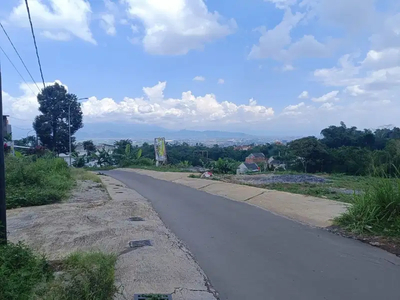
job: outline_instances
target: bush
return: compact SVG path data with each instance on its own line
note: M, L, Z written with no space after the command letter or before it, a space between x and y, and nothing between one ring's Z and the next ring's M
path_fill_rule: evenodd
M215 173L226 174L235 174L238 167L240 163L228 158L222 159L223 158L219 158L216 162L213 162L212 168Z
M47 157L39 158L21 157L17 158L8 156L6 159L6 182L7 204L8 209L17 207L41 205L58 202L65 198L72 187L74 182L67 164L63 159L59 158Z
M400 179L374 178L363 195L355 195L353 205L349 208L347 212L340 217L336 219L336 223L351 231L357 233L361 233L380 234L392 236L400 236Z
M63 271L62 275L44 290L38 299L54 300L52 299L63 300L111 300L118 291L114 283L115 272L114 270L117 257L114 255L97 252L93 253L78 253L71 254L63 263Z
M20 243L18 244L13 244L9 243L8 245L0 246L0 299L5 299L9 300L18 299L30 299L36 287L41 285L51 279L52 275L50 268L44 257L37 256L27 247Z

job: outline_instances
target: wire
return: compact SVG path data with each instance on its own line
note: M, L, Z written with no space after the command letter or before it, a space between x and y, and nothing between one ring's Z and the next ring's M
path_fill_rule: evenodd
M0 45L1 52L2 51L5 56L9 61L19 75L35 96L37 95L32 89L31 87L26 81L22 75L18 70L14 64L4 50Z
M30 11L28 3L28 0L25 0L25 2L27 10L29 20L32 34L37 58L41 75L41 77L43 84L44 88L46 87L45 84L42 68L40 58L36 41L36 36L35 38L34 30L31 18Z
M14 45L8 34L3 26L1 22L0 21L0 25L5 34L8 39L10 43L14 49L19 58L29 75L32 80L32 81L36 86L40 93L41 91L29 70L28 69L22 58Z

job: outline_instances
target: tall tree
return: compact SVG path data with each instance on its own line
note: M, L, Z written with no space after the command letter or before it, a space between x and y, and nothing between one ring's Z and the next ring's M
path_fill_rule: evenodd
M71 135L74 135L79 129L83 127L82 120L82 113L80 104L76 95L68 93L65 87L57 83L53 85L48 86L41 91L37 97L39 104L39 110L42 114L36 117L33 126L40 140L44 146L57 153L67 153L69 150L69 133L68 129L69 113L69 107L70 105L71 117Z

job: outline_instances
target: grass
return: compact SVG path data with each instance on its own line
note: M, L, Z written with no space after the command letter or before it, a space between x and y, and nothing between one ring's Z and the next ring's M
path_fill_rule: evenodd
M10 243L6 246L0 246L0 299L14 300L27 299L31 299L36 287L47 283L52 277L52 273L50 268L44 257L37 256L27 247L22 244L12 244Z
M335 220L336 224L349 231L359 234L370 234L388 236L400 237L400 178L374 178L365 189L365 193L361 195L356 195L352 205L345 214Z
M59 268L57 277L54 272L51 266L44 257L36 255L33 251L21 243L17 244L9 244L5 246L0 246L0 299L15 300L33 299L50 300L73 300L77 299L86 300L111 300L118 291L114 283L115 277L114 271L117 258L115 255L106 254L97 252L87 253L80 252L72 254L58 264Z
M7 156L5 164L6 166L6 182L7 204L7 209L28 206L32 206L49 204L59 202L67 197L74 184L74 178L72 177L71 170L63 159L57 158L41 158L35 159L31 157L17 157Z
M101 183L101 179L95 174L91 172L81 168L75 168L71 170L72 174L72 175L75 180L90 180L97 183Z

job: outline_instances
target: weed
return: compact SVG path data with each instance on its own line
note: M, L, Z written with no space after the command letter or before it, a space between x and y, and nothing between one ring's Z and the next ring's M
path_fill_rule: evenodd
M17 244L8 243L8 245L0 246L0 299L14 300L25 299L30 299L36 287L47 283L52 277L52 273L49 266L44 257L40 257L36 255L27 247L21 243Z
M17 207L41 205L59 202L67 196L74 183L71 172L66 163L63 159L50 157L46 158L19 157L19 158L7 156L6 161L6 182L7 204L8 209Z
M375 178L365 190L363 194L354 196L353 204L345 214L335 220L337 224L355 233L362 233L377 234L389 236L400 236L400 178L393 179L385 178Z
M74 300L78 299L83 300L111 300L118 291L114 283L116 256L114 255L97 252L89 253L78 252L71 255L63 262L63 270L62 275L52 282L40 295L40 299L49 300Z

